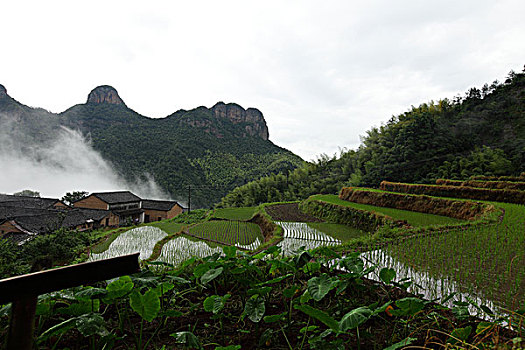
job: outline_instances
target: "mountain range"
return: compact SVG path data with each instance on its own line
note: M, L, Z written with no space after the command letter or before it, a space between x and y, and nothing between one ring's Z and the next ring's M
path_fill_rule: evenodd
M9 142L16 142L24 154L29 153L36 147L51 147L58 129L65 128L79 131L88 139L95 150L116 169L119 175L131 182L137 178L152 179L172 198L187 198L190 189L192 207L208 207L219 201L222 197L234 188L261 177L290 171L305 163L300 157L270 141L268 128L262 112L254 108L245 109L237 104L219 102L210 108L201 106L191 110L180 110L164 118L148 118L130 109L120 97L116 89L106 85L97 87L89 93L86 103L74 105L63 112L56 114L43 109L26 106L9 96L4 86L0 85L0 122L2 133L8 137Z

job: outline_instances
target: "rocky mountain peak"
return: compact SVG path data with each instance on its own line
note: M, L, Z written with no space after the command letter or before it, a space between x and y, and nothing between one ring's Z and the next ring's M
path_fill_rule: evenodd
M8 97L7 91L5 87L1 84L0 85L0 98L3 98Z
M232 103L226 104L222 102L217 102L211 109L217 119L227 119L233 123L238 124L242 123L245 124L245 130L247 135L252 136L258 136L264 140L268 140L269 134L267 125L263 115L258 109L252 108L245 109L237 104Z
M90 92L88 96L87 103L91 103L98 104L105 103L121 105L125 105L125 104L118 94L117 90L110 86L106 85L102 85L97 87Z

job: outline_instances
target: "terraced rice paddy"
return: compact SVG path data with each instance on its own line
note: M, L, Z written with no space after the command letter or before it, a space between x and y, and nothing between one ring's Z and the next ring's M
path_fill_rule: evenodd
M242 207L240 208L225 208L215 209L213 214L213 218L216 218L230 220L249 220L254 214L257 208L255 207Z
M168 235L165 232L158 228L149 226L144 226L142 227L134 228L119 235L110 245L107 250L97 254L91 254L87 260L92 261L99 260L133 253L140 252L140 259L143 260L148 258L151 254L156 243Z
M396 272L396 280L408 279L413 282L407 289L410 292L417 295L421 295L428 300L435 300L439 302L455 292L455 296L441 305L449 307L454 307L453 301L460 301L465 302L469 300L473 301L478 305L484 305L494 311L499 310L495 303L489 299L485 297L482 291L475 292L458 283L452 277L442 274L438 276L416 266L412 267L391 256L388 252L390 249L383 250L379 249L362 253L360 257L364 260L366 267L376 266L376 275L367 275L367 277L378 281L381 281L377 273L381 268L393 268ZM470 302L468 307L471 314L478 314L478 311ZM485 317L490 318L486 313Z
M341 240L343 242L351 240L360 237L364 235L368 235L370 233L342 224L331 223L321 222L312 222L307 224L308 226L317 230L325 233L329 235L334 238Z
M457 219L444 216L416 212L405 210L396 209L356 203L351 202L340 199L337 195L315 195L313 198L331 203L333 204L346 206L362 210L380 213L391 217L397 220L404 220L413 227L417 227L437 225L447 225L460 223L463 221Z
M505 209L505 217L501 223L474 227L466 229L456 229L441 233L437 232L431 236L421 237L404 241L398 244L394 244L381 252L380 260L395 258L396 263L413 268L420 276L415 279L416 283L425 285L428 290L437 289L443 280L453 282L453 290L469 294L473 298L485 299L489 300L502 311L506 310L515 310L525 306L525 206L521 205L497 203Z
M198 257L200 258L208 256L218 252L222 253L222 247L212 247L207 243L202 241L192 240L183 236L179 236L167 242L163 247L160 255L155 261L165 262L174 265L178 265L188 259L194 257Z
M208 221L190 228L189 233L194 236L205 239L208 239L217 242L230 245L237 245L248 246L259 240L259 242L263 241L262 232L257 224L239 221L214 220L212 221Z
M283 255L290 255L298 250L302 247L306 249L313 249L322 246L334 245L341 244L341 240L334 238L329 235L309 226L305 223L297 222L275 222L284 229L283 240L277 245L281 247Z

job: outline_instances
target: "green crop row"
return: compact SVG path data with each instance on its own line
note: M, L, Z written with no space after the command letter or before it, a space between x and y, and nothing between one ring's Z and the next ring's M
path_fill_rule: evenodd
M217 219L236 220L241 220L246 221L253 217L258 207L241 207L239 208L222 208L214 209L212 217Z
M336 223L348 225L355 228L369 232L373 232L377 230L377 228L386 225L392 227L401 227L407 225L407 223L403 221L397 221L386 215L350 207L344 205L327 202L322 200L318 200L316 196L312 196L299 204L299 209L308 214L322 219L326 221Z
M317 195L312 197L330 203L331 203L350 207L371 212L374 212L389 216L395 220L406 221L411 227L421 227L433 225L445 225L458 224L464 222L464 220L453 218L446 216L424 213L394 208L377 206L375 205L356 203L341 199L336 195Z
M458 198L479 200L510 203L521 204L525 204L525 191L511 190L493 189L475 188L469 187L447 186L415 184L395 183L392 182L383 181L380 185L380 190L387 191L441 197Z
M215 220L211 220L191 227L190 226L189 233L195 236L231 245L237 244L246 245L250 244L258 238L262 240L261 230L257 224L239 221Z
M525 181L525 173L521 173L519 177L511 176L480 176L482 175L476 176L471 176L470 179L472 180L493 181L504 181L517 182L521 182Z
M448 199L429 196L387 192L383 191L354 188L343 188L340 193L339 198L346 201L383 207L395 208L405 210L451 217L462 220L470 220L479 219L497 211L493 205L476 202Z
M495 189L499 189L516 190L525 191L525 182L496 181L469 180L464 181L458 180L441 179L437 179L435 184L442 186L454 186L469 187L478 188Z

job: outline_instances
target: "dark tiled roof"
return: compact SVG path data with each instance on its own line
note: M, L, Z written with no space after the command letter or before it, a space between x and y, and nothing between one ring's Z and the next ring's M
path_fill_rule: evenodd
M20 207L31 208L36 208L45 209L52 208L55 204L60 203L60 200L51 198L46 198L23 196L16 196L12 195L0 194L0 206L1 204Z
M15 244L19 245L25 242L32 237L34 237L32 235L25 233L15 232L11 232L4 235L3 238L12 240Z
M41 234L51 232L59 229L64 218L65 217L56 212L50 212L45 214L26 216L21 216L14 218L14 220L18 226L27 231L36 234Z
M107 192L91 193L96 197L109 204L128 203L133 202L137 202L141 200L139 197L128 191L118 191L116 192Z
M39 234L51 232L61 228L72 229L80 225L85 224L87 220L99 221L105 218L109 213L110 211L90 209L74 209L65 211L55 210L45 210L40 212L27 215L22 215L10 218L16 222L16 224L24 230L35 234Z
M145 209L164 211L168 211L172 209L174 206L178 204L180 206L177 201L171 201L151 200L143 200L142 203L142 208Z
M10 205L10 202L4 203L6 202L0 202L0 219L4 219L13 218L21 216L27 216L44 214L48 213L50 209L31 208L27 208L15 206Z

